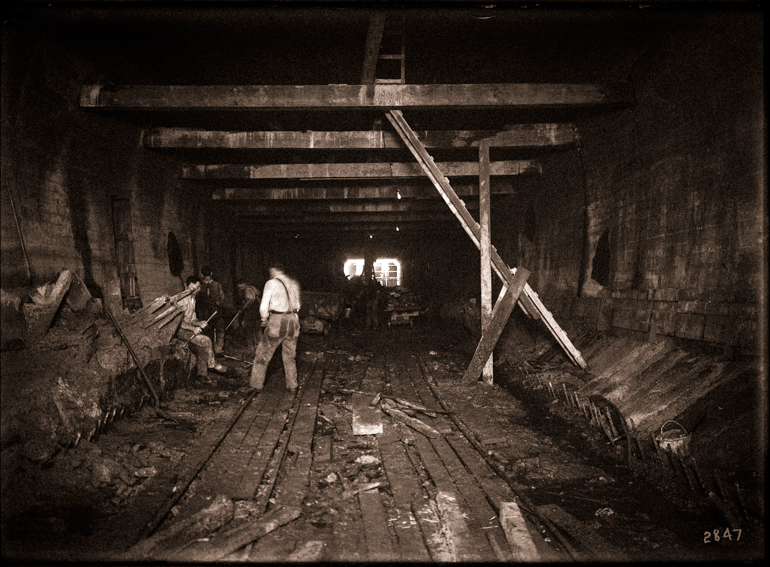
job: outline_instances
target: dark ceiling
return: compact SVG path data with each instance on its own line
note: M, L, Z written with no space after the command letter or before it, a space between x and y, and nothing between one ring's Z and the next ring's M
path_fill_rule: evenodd
M263 85L360 84L369 22L376 8L384 7L386 26L399 25L403 31L406 84L507 83L583 83L600 84L643 80L652 71L648 61L668 49L672 33L701 28L705 12L684 7L626 5L612 2L597 4L536 4L426 3L420 8L394 8L392 3L377 5L283 2L250 4L221 2L164 4L90 2L16 3L5 20L29 23L42 28L82 56L101 74L95 81L124 85ZM137 120L145 127L191 127L218 130L371 130L378 118L388 128L379 111L364 110L341 112L169 112L121 113L126 119ZM589 118L595 109L566 108L544 112L528 110L459 110L404 113L415 130L501 130L515 123L567 123ZM190 163L236 163L413 160L408 152L337 156L325 153L274 151L253 152L214 150L179 153ZM528 149L493 155L493 159L533 159L538 153ZM455 159L477 159L477 154L467 152ZM210 186L222 187L221 180Z

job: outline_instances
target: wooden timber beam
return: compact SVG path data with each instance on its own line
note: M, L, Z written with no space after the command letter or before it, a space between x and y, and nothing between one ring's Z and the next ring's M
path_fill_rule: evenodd
M404 145L400 137L390 131L217 131L183 128L155 128L142 132L142 147L156 149L403 149ZM490 147L545 147L571 145L577 142L577 128L572 124L561 124L546 123L516 125L502 131L483 130L433 131L416 131L416 135L426 148L461 148L478 147L481 140L488 140Z
M334 214L357 213L375 213L442 212L446 212L446 206L437 199L433 201L401 200L356 202L340 201L310 201L299 204L295 201L260 202L250 203L221 203L223 207L229 205L239 212L253 214L265 213L275 215L286 213L296 214L299 209L304 213L329 213ZM478 203L468 203L467 208L471 210L478 208Z
M397 200L399 195L404 199L418 199L439 200L439 196L430 184L426 182L425 186L409 185L382 185L363 187L352 186L348 187L311 187L305 186L299 187L221 188L213 189L211 193L212 200L305 200L337 200L376 199ZM467 182L463 183L455 182L455 193L461 197L478 197L478 188L475 184ZM492 195L514 195L514 187L504 180L498 180L492 186L491 191Z
M493 313L492 301L491 248L491 229L490 162L489 147L485 142L479 145L479 198L480 256L481 323L482 333L486 334ZM484 384L493 385L493 358L491 354L485 363L482 373Z
M438 231L445 232L456 231L456 224L452 218L444 221L415 221L398 223L394 222L363 222L330 224L325 222L313 223L306 222L293 224L265 222L247 217L239 220L239 228L250 227L250 230L264 232L272 234L327 234L331 235L344 233L387 234L395 237L416 232L425 233L429 235Z
M513 276L509 285L504 287L501 291L500 297L493 308L489 322L483 333L472 359L463 377L463 381L476 382L489 359L490 360L495 346L527 282L530 272L522 268L518 268Z
M626 83L612 85L531 83L527 84L426 84L326 85L128 85L119 86L85 85L81 88L80 103L81 108L112 110L297 110L390 109L516 108L522 109L573 106L587 106L626 105L635 102Z
M186 180L227 179L346 179L369 178L422 178L424 174L419 164L413 163L314 163L310 164L276 164L254 165L229 164L196 165L186 164L182 166L180 178ZM540 164L532 160L509 160L490 163L490 174L498 176L515 175L526 173L543 173ZM445 176L451 177L462 176L479 176L479 162L445 162L437 164Z
M293 215L263 215L251 213L247 211L238 211L237 216L242 219L248 218L281 224L301 226L305 224L322 223L334 224L339 223L353 223L357 222L368 223L386 222L393 223L447 221L451 221L455 218L446 210L442 212L390 213L354 213L332 214L306 214L302 211L295 211Z
M437 190L476 246L481 247L480 227L470 214L462 201L457 196L447 179L437 167L433 159L419 141L399 110L391 110L385 113L390 123L402 138ZM588 368L581 354L575 347L533 290L525 282L524 293L519 296L519 303L527 314L541 318L550 332L575 364L584 369ZM512 286L513 273L499 255L494 247L490 246L492 266L505 285Z
M375 12L371 16L367 34L364 63L362 72L361 85L370 85L375 83L376 68L380 49L381 41L385 25L385 12Z

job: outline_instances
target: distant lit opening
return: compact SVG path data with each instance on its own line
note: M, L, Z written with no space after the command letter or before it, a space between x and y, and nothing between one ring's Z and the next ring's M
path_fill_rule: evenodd
M345 262L344 269L344 273L347 278L350 279L355 276L362 274L363 270L364 260L362 259L349 259Z
M395 259L377 259L373 266L375 278L384 286L388 287L401 286L401 266L399 261ZM348 280L363 273L364 259L349 259L345 262L344 269L344 273Z

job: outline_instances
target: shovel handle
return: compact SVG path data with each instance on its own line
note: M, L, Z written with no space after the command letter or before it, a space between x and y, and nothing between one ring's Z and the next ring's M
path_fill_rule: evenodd
M193 336L189 339L183 344L183 348L188 346L192 339L196 336L197 336L193 331ZM212 314L204 323L207 324L210 322L217 313L215 310Z

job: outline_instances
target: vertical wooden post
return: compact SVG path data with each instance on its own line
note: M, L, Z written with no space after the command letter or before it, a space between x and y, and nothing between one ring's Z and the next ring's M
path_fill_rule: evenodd
M385 15L381 12L376 12L371 17L367 34L365 50L365 55L361 80L361 84L366 85L372 85L375 83L376 69L381 43L385 22Z
M491 233L490 218L491 214L490 195L490 169L489 142L483 139L479 144L479 216L480 220L481 300L481 323L482 335L487 331L492 315L492 291L491 254L490 250L491 242ZM482 372L483 382L488 385L493 384L493 355L490 355Z

